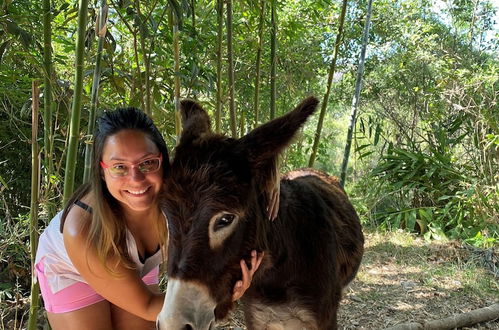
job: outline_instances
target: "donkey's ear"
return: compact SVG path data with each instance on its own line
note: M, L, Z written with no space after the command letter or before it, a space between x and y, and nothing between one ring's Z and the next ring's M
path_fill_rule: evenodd
M249 161L257 166L260 162L265 162L277 156L291 143L294 136L310 115L314 112L319 101L314 97L308 97L297 106L294 110L255 129L245 136L240 139L242 146L248 154Z
M275 178L277 175L277 169L278 157L283 150L291 143L298 130L303 126L307 119L315 110L319 101L314 97L309 97L300 103L294 110L283 116L275 119L255 129L245 136L240 139L241 146L246 154L253 169L259 177L263 180L262 184L266 186L270 184L275 184Z
M182 118L182 124L183 130L181 140L189 139L188 140L196 138L202 135L207 133L211 133L210 124L210 120L208 115L201 105L193 100L186 99L181 101L180 106L180 110Z

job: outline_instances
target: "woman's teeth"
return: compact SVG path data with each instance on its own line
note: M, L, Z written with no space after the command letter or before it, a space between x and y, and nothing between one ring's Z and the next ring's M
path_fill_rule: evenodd
M145 193L148 189L149 188L144 188L146 189L136 191L128 190L127 191L132 194L137 195L139 195Z

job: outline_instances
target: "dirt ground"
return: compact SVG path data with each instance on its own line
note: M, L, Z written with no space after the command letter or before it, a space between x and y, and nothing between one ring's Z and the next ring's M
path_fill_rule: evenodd
M429 244L422 239L406 233L401 232L388 234L366 233L366 249L362 265L356 278L347 290L339 311L339 328L344 330L357 329L361 330L382 329L401 323L439 319L480 308L486 307L499 302L499 248L477 249L455 242L437 243L433 242ZM9 329L25 329L29 300L27 296L21 295L12 300L1 301L0 330ZM245 330L243 313L239 308L233 312L228 320L220 322L218 330ZM462 329L499 329L499 319ZM46 322L42 315L39 319L39 329L46 329Z
M397 234L366 234L366 250L361 268L356 278L347 290L339 311L339 328L344 330L357 329L361 330L382 329L402 323L434 320L488 306L499 302L499 249L480 250L466 247L454 242L428 244L423 240L404 233ZM242 311L238 308L227 321L219 324L220 329L245 329ZM499 318L492 321L461 329L499 329Z

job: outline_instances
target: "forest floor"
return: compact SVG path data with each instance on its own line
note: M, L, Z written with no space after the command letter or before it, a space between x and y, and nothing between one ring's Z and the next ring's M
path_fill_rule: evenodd
M347 290L338 314L340 329L344 330L357 329L361 330L382 329L401 323L438 319L488 306L499 302L499 249L479 250L454 242L439 243L435 242L429 243L418 237L403 232L387 233L366 233L366 249L362 265L356 278ZM0 330L11 330L25 329L27 318L29 296L17 295L15 301L7 299L0 302ZM227 321L220 322L219 330L245 329L242 312L239 307ZM462 329L499 329L499 319ZM45 321L42 315L39 329L43 329Z
M499 249L480 250L462 245L456 242L436 243L427 243L424 239L402 232L394 233L366 233L366 249L362 264L356 279L351 283L341 304L338 317L339 328L345 330L356 329L361 330L382 329L402 323L435 320L499 303ZM242 312L238 309L228 321L220 323L220 329L245 329ZM461 329L499 329L499 318L493 321L483 323Z

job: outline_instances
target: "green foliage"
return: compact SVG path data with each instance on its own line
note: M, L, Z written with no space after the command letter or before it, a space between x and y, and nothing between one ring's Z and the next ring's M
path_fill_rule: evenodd
M499 245L499 110L497 101L499 86L499 42L495 20L497 9L492 0L471 1L451 0L438 7L429 0L375 0L352 158L348 170L352 178L346 188L366 225L389 230L402 228L430 239L461 239L473 245L486 247ZM216 10L214 0L160 0L156 1L110 1L109 21L105 38L97 113L120 106L145 107L146 78L150 89L152 116L171 149L175 144L173 90L172 14L180 20L180 65L181 97L197 98L212 112L216 97ZM31 82L35 79L43 81L42 3L38 0L0 1L0 220L0 303L29 289L28 213L30 180ZM324 95L340 11L340 1L304 0L300 1L277 1L277 115L285 114L309 94ZM54 171L49 179L54 193L49 201L43 196L47 178L42 174L40 228L47 222L48 205L60 210L73 84L77 4L66 0L52 0L52 43L55 73L53 77ZM366 11L367 1L350 1L330 99L318 148L315 166L332 174L338 174L344 146ZM256 48L258 44L259 1L233 1L235 86L237 120L243 134L253 127L253 104ZM90 2L86 29L81 131L86 132L96 49L95 21L100 1ZM303 129L301 134L283 157L282 171L307 166L317 124L317 115ZM260 90L260 122L268 121L270 109L270 12L267 8L264 24ZM222 65L222 132L229 132L226 62ZM76 179L80 182L83 171L83 143L79 143ZM45 174L46 162L42 158L41 172ZM43 156L44 139L39 136ZM85 133L81 133L79 142L83 142ZM223 48L226 56L226 39Z
M31 279L29 275L30 271L30 259L25 257L30 254L29 243L29 217L26 215L22 215L8 222L0 222L0 277L2 280L2 284L0 287L0 303L6 300L10 300L14 297L14 292L20 289L26 291L29 286Z
M349 169L352 179L346 188L367 224L388 229L402 228L420 233L429 239L461 238L476 245L498 245L499 201L499 109L497 103L499 67L497 30L493 22L497 10L492 1L448 1L439 10L429 0L375 1L352 160ZM215 0L111 1L102 65L98 112L120 106L145 107L145 79L149 77L152 115L170 147L175 145L173 93L173 60L171 14L182 20L180 35L180 66L181 96L199 99L213 112L216 92L216 19ZM30 116L32 79L43 79L41 1L2 1L0 20L0 216L11 227L27 212L29 203ZM277 1L278 23L277 46L277 116L286 113L310 93L320 97L324 94L340 10L340 1ZM338 175L348 122L347 114L351 104L367 1L349 2L343 41L317 155L316 167ZM55 191L52 200L41 200L41 222L45 222L47 204L59 208L73 87L77 4L63 0L54 0L52 30L54 65L54 172L51 179ZM254 123L253 104L256 48L258 44L259 1L233 1L235 84L237 120L245 134ZM86 27L82 132L86 132L96 45L94 24L99 2L91 2ZM307 165L317 124L315 116L304 128L301 135L283 157L283 171ZM268 121L270 106L270 13L267 9L264 29L260 91L260 122ZM26 243L20 226L13 235L4 225L1 234L2 242L17 234L19 250L9 246L11 256L20 257ZM222 132L228 132L227 93L227 73L222 71ZM81 179L83 147L80 142L76 177ZM42 158L42 173L46 166Z
M359 119L356 134L356 154L359 165L354 174L358 179L352 193L364 201L360 208L373 225L389 229L403 228L423 234L429 239L461 238L480 245L498 244L499 231L495 224L499 222L499 161L497 143L499 109L496 102L498 83L498 57L491 49L497 49L497 41L479 39L470 44L470 33L486 34L492 27L487 21L493 11L490 2L480 3L490 14L483 16L477 15L473 33L469 18L463 26L464 16L483 11L463 2L450 2L451 21L447 23L424 1L405 1L399 5L386 2L378 3L373 31L372 54L367 63L368 72L365 79L364 108Z

